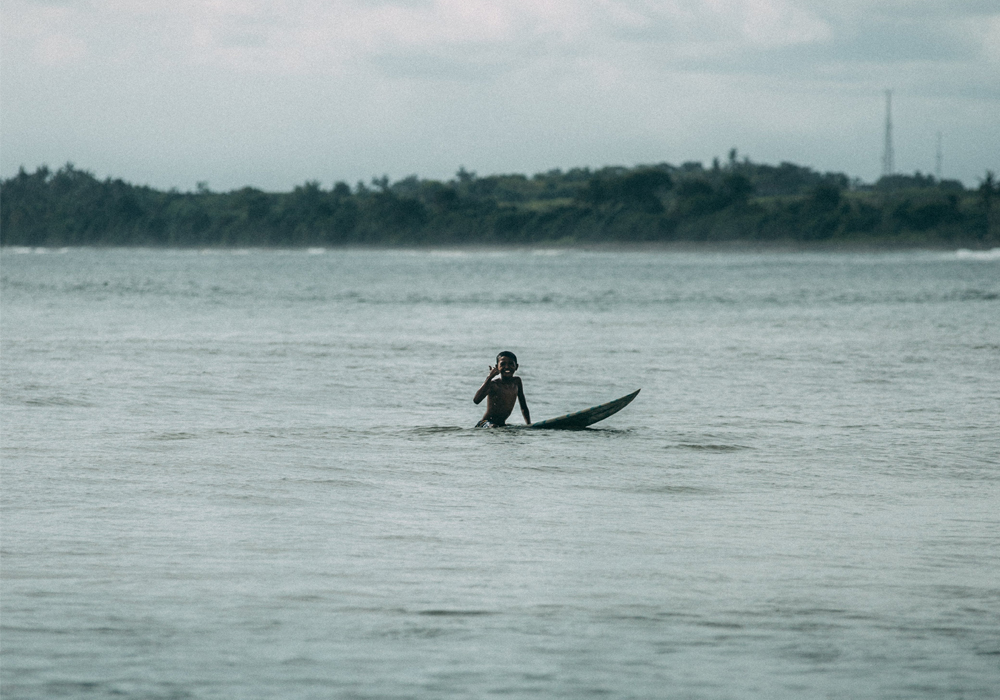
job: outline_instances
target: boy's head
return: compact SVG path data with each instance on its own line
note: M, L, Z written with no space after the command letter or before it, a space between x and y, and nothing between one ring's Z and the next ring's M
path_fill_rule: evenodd
M502 351L497 356L497 368L502 376L508 377L513 375L518 366L516 356L511 351Z

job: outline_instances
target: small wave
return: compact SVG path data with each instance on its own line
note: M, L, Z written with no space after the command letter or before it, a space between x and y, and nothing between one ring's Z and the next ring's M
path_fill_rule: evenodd
M464 427L456 426L425 426L409 429L405 432L415 435L432 435L462 432L469 429Z
M167 432L165 433L161 433L150 436L150 440L167 441L194 439L198 436L194 433L184 432Z
M1000 294L976 289L969 290L966 290L954 296L961 301L991 301L1000 298Z
M648 494L695 494L710 493L710 491L697 487L666 484L668 485L662 485L640 486L628 489L626 490L631 493Z
M419 611L417 614L425 616L482 616L494 614L490 611L484 610L459 610L437 609Z
M987 261L1000 260L1000 248L993 248L989 250L972 250L963 248L955 251L955 257L959 259L968 260L982 260Z
M734 444L719 444L683 443L679 443L668 448L669 449L683 449L698 450L720 452L730 452L751 449L749 446Z
M331 486L351 488L362 487L366 487L370 485L369 483L361 480L348 478L338 479L324 478L326 479L292 478L285 477L280 480L300 484L308 484L316 486Z
M23 404L31 406L51 406L74 407L89 407L94 405L87 401L79 399L75 399L59 396L51 396L49 397L35 397L24 399Z
M633 428L621 428L609 427L602 425L592 425L572 432L579 434L586 434L594 436L605 437L610 438L625 435L631 435L637 431Z
M321 247L311 247L306 250L308 255L320 255L326 253L326 249Z
M699 626L704 627L720 629L743 629L744 625L737 622L733 622L713 620L705 620L697 623Z

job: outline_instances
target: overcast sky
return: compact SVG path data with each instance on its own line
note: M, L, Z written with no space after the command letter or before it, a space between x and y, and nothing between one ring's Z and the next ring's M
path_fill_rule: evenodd
M0 176L69 161L100 176L188 191L204 180L216 191L248 185L282 191L307 180L368 182L373 176L451 178L460 165L481 175L577 167L722 159L732 147L759 163L788 161L871 181L880 175L886 88L892 88L896 170L934 172L937 132L943 139L943 175L975 186L987 169L1000 171L1000 1L977 0L403 0L3 0L0 12Z

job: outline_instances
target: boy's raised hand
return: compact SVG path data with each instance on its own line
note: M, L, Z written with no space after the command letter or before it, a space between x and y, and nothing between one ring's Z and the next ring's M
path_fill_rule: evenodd
M499 374L499 370L497 366L489 366L489 371L487 381L491 380Z

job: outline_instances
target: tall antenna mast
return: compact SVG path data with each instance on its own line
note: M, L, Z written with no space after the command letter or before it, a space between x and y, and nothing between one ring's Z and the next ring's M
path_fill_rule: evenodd
M937 141L935 165L935 172L936 178L940 181L942 177L943 151L942 150L942 132L938 131L937 134Z
M894 174L894 153L892 141L891 102L892 90L885 90L886 104L886 116L885 127L884 148L882 160L882 176L888 176Z

